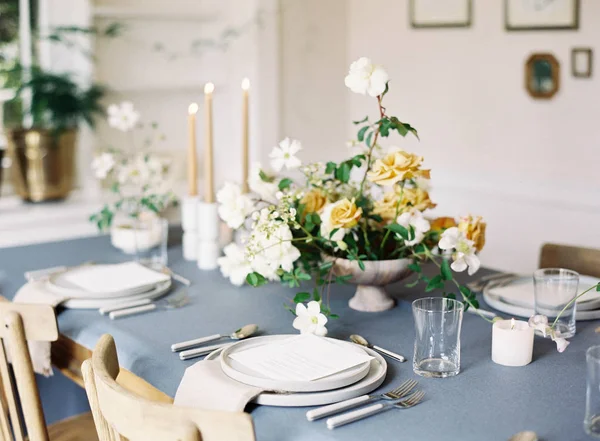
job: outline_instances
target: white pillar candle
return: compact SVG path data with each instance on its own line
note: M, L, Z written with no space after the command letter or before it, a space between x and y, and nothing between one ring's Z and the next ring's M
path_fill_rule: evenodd
M492 359L495 363L507 366L524 366L530 363L532 359L534 336L534 331L527 322L513 319L496 321L493 325L492 338Z
M207 203L202 201L198 203L198 235L197 262L199 269L206 270L212 270L217 268L217 260L220 254L219 243L219 221L217 203Z

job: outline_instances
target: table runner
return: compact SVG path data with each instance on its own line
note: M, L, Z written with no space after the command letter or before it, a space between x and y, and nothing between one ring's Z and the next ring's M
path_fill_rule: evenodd
M427 401L409 411L393 411L331 432L320 422L310 423L303 417L307 408L275 408L249 405L260 441L382 440L403 438L408 440L431 441L458 439L464 441L505 440L520 430L535 430L543 440L588 440L582 428L585 390L585 351L591 344L600 344L600 337L594 332L597 322L579 322L577 335L565 353L557 354L553 342L536 338L533 364L522 368L512 368L496 365L490 360L491 326L476 316L466 313L462 333L462 371L457 377L446 379L428 379L416 377L409 362L401 364L392 361L382 391L408 378L417 378L427 394ZM111 321L94 311L67 310L59 314L60 332L91 349L103 332L115 336L121 365L173 397L186 368L196 361L181 362L170 350L171 343L217 332L228 332L246 323L258 323L266 334L292 333L292 315L283 310L283 296L293 292L276 284L258 289L249 287L235 288L216 271L200 272L192 262L183 262L180 246L169 248L169 263L173 270L192 280L192 304L188 307ZM7 276L0 284L0 292L10 298L24 282L23 271L59 265L72 265L89 260L110 262L125 261L129 258L113 249L106 236L0 250L0 268ZM359 333L376 344L404 354L411 359L414 334L410 303L404 300L393 310L380 313L362 313L348 309L347 302L353 290L351 285L332 288L331 307L342 318L328 322L329 336L345 338L352 333ZM408 289L398 282L389 290L407 300L425 295L421 286Z

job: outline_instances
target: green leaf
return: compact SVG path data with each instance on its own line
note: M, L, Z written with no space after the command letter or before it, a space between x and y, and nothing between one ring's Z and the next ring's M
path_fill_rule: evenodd
M353 121L353 124L357 125L360 124L364 123L368 121L368 116L366 116L361 120L357 121Z
M332 161L328 162L327 161L325 173L328 174L334 173L336 171L337 165L335 162L330 162Z
M288 178L284 178L279 182L278 187L280 190L284 190L290 187L290 186L293 182L292 180Z
M425 292L430 292L436 289L443 289L444 285L444 283L441 275L437 275L430 280L425 289Z
M369 132L366 138L365 143L368 147L371 147L372 145L372 139L374 132L372 131L370 132Z
M600 292L600 283L596 285L596 291Z
M445 292L444 297L445 297L449 299L457 300L456 299L456 295L453 293L448 293L446 294Z
M363 261L362 260L358 260L358 262L359 268L363 271L365 271L365 265Z
M333 261L326 261L328 262L324 262L319 265L319 269L321 272L322 273L326 273L331 269L333 265Z
M263 285L267 283L267 281L264 276L263 276L259 273L255 272L251 272L253 273L248 274L246 278L247 283L254 287L257 287Z
M336 319L340 318L339 317L339 315L335 314L329 314L329 318Z
M440 267L442 277L444 281L445 280L448 281L453 279L452 271L451 270L450 265L447 259L443 259L441 265L441 269Z
M271 183L273 182L275 178L273 177L271 177L264 173L264 171L260 170L259 171L259 176L263 182Z
M341 181L343 183L348 183L350 176L351 166L346 162L344 162L340 164L335 173L335 177Z
M332 230L329 235L329 239L331 239L339 230L339 228L336 228Z
M343 276L338 276L335 278L335 282L339 284L344 284L351 280L353 276L351 275L345 275Z
M421 266L416 262L414 262L410 264L409 263L408 268L411 270L416 273L421 273L422 271Z
M388 137L389 135L389 131L392 125L392 122L387 118L383 118L380 122L379 131L381 136L384 137Z
M363 142L364 140L366 131L369 129L369 126L364 126L359 130L357 134L357 138L359 142Z
M420 281L421 280L417 279L415 281L405 284L405 287L410 288L415 287Z
M409 240L409 231L404 227L396 223L394 223L384 227L389 230L390 230L395 233L399 234L404 240Z
M471 291L468 287L464 286L461 285L459 288L460 292L465 296L467 297L471 297L472 296L472 292Z
M314 288L313 291L313 300L319 302L321 299L321 297L318 289L316 288Z
M307 292L300 292L295 295L294 300L293 298L294 303L303 303L309 301L311 297L311 294Z

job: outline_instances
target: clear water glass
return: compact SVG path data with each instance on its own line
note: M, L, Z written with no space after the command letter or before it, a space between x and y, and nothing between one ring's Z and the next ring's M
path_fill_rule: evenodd
M557 268L548 268L535 271L533 277L534 281L535 313L544 315L548 317L551 325L559 314L561 314L555 328L560 333L561 337L568 338L573 337L576 332L576 306L575 301L567 307L568 304L576 297L579 283L579 273L567 269ZM536 330L537 335L542 335L542 332Z
M600 345L589 347L586 353L587 373L586 408L584 422L584 429L589 435L600 438Z
M167 244L168 240L168 221L160 217L149 217L151 218L139 219L135 222L135 231L134 235L135 241L135 256L137 261L147 266L154 268L165 268L168 264Z
M417 375L440 378L458 375L460 371L460 337L464 306L461 302L452 299L428 297L416 300L412 303L412 307L416 333L414 347L413 370Z

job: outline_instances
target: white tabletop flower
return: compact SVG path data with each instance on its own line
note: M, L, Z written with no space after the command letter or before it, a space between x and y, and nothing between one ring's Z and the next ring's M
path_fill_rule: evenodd
M107 177L109 172L114 168L115 162L113 155L110 153L105 152L95 157L93 161L91 166L96 178L101 180Z
M246 218L254 209L254 205L250 197L245 194L243 194L241 189L238 185L231 183L225 183L222 189L217 193L216 197L219 204L218 211L219 215L223 221L225 221L230 228L236 229L242 226Z
M250 264L246 258L244 248L239 246L235 243L231 243L224 247L223 251L225 255L217 260L220 270L224 277L228 277L233 285L238 286L242 286L246 280L246 276L252 271Z
M281 171L284 167L289 170L300 167L301 161L295 156L302 148L301 143L297 140L291 140L290 138L286 138L280 142L278 146L274 147L269 156L271 159L271 166L277 171Z
M140 115L134 108L133 104L127 100L119 104L113 104L109 106L107 110L108 116L108 122L111 127L126 132L134 128L140 119Z
M318 336L324 336L328 333L325 325L328 321L326 316L320 312L320 304L316 301L310 301L306 306L300 302L296 306L296 317L293 322L293 328L300 330L301 334L314 334Z
M348 75L345 78L345 85L354 92L365 95L367 92L371 97L376 97L382 94L385 90L389 77L387 73L381 66L373 64L369 58L362 57L351 64Z
M407 246L413 246L419 243L424 239L425 233L430 230L430 223L424 217L421 211L415 209L410 211L403 213L397 218L396 222L400 225L408 229L412 226L414 231L415 236L413 240L404 241Z
M475 253L474 242L466 238L465 234L456 227L452 227L443 232L438 245L441 250L454 250L452 256L454 261L451 265L452 269L457 272L461 272L468 268L468 274L472 275L477 272L480 266L480 261Z
M272 179L268 177L265 178L261 177L262 168L260 162L254 162L251 167L248 180L248 184L251 191L257 194L261 200L274 204L277 203L276 193L279 191L278 186L274 178ZM264 176L267 176L263 173Z

